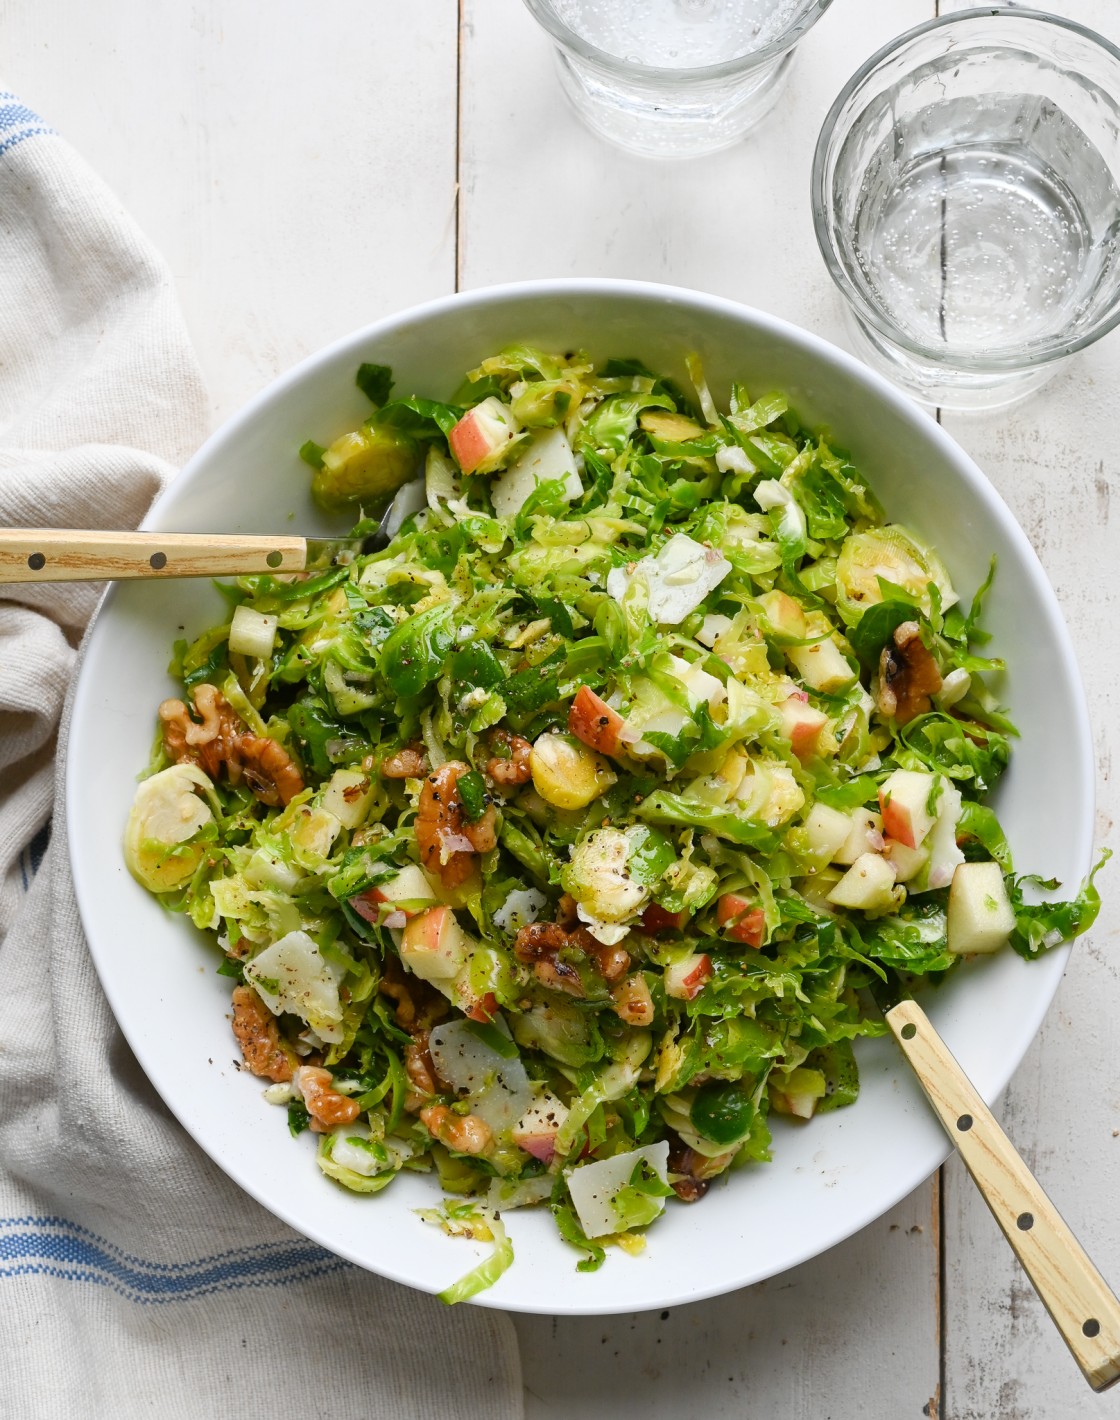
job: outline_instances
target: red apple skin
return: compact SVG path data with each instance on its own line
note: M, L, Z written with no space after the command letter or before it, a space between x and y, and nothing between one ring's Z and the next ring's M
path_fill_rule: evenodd
M440 938L447 923L452 916L450 907L442 905L429 908L410 918L404 929L401 946L405 949L416 951L438 951Z
M641 920L643 929L651 934L663 931L680 931L688 919L688 913L684 911L673 913L655 903L649 905L643 913Z
M379 903L384 900L376 896L376 889L370 889L349 899L349 904L358 915L371 924L376 925L379 919Z
M706 953L694 956L690 970L670 980L671 967L666 973L666 993L679 999L691 1000L698 996L713 974L711 959Z
M569 714L569 732L591 748L598 752L610 755L617 752L621 744L620 736L625 723L621 716L587 686L581 686L574 699Z
M556 1153L555 1145L556 1131L549 1133L521 1134L515 1131L511 1135L512 1141L515 1145L543 1163L547 1166L551 1165Z
M717 905L717 919L727 937L755 948L761 948L765 933L765 914L762 908L753 906L749 900L739 894L729 893L721 896Z
M372 924L376 925L380 919L379 906L385 903L393 903L394 899L379 886L375 886L349 899L349 904L359 915ZM404 908L394 904L394 909L403 912L406 917L413 918L428 909L425 908Z
M498 1010L498 1001L493 992L487 992L471 1004L462 1008L465 1016L472 1021L484 1024L491 1022L495 1017Z
M894 839L907 848L917 847L911 816L907 807L890 798L884 799L881 795L880 804L883 821L883 836Z
M491 444L482 425L484 421L476 409L472 409L452 428L448 436L448 441L451 452L464 473L471 473L491 451Z
M809 706L805 693L799 692L789 698L778 707L783 720L783 729L790 741L794 754L800 759L806 759L817 752L820 735L828 723L828 718L824 713Z

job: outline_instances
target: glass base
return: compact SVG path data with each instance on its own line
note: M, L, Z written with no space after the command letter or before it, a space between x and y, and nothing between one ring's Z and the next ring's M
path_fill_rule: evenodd
M743 77L668 90L634 82L624 83L557 50L557 66L562 90L581 119L594 133L628 152L659 159L690 158L726 149L739 140L765 116L778 100L787 81L793 58L793 50Z
M1014 404L1034 393L1052 378L1070 357L1054 359L1043 364L1009 372L981 372L956 370L940 365L932 365L918 360L871 328L863 324L849 307L845 307L845 321L854 352L862 359L922 405L958 411L990 411Z

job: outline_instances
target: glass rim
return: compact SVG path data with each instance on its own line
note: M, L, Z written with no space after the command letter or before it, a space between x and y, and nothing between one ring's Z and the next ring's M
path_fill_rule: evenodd
M555 41L573 51L580 59L606 69L621 70L637 79L680 81L702 81L734 76L775 58L794 46L832 4L834 0L801 0L801 9L796 20L783 32L782 36L764 47L733 59L710 65L677 68L634 63L588 42L554 13L550 0L524 0L527 9Z
M947 367L974 373L1009 373L1056 360L1085 349L1120 324L1120 290L1102 317L1075 337L1049 337L1035 345L1025 344L1017 354L983 356L953 355L943 347L929 346L909 336L871 301L851 278L837 255L828 220L831 204L827 195L825 179L829 147L843 109L877 69L911 43L933 31L976 19L1036 21L1074 34L1106 54L1120 67L1120 48L1093 29L1058 15L1020 6L978 6L930 19L896 36L871 55L846 82L827 113L818 136L811 169L810 194L814 230L821 255L836 287L849 303L856 316L905 353L936 367Z

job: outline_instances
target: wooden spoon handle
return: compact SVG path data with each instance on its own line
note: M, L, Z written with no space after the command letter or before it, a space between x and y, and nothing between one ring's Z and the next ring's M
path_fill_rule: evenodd
M305 569L307 549L305 538L143 532L112 532L68 530L0 529L0 583L105 580L132 578L216 576L275 571L291 572Z
M930 1102L1091 1387L1101 1392L1120 1377L1120 1303L1006 1136L920 1007L907 999L890 1010L885 1016Z

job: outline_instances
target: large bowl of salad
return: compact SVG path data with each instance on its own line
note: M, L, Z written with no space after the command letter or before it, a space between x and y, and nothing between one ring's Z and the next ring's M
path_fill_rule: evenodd
M592 280L524 284L451 297L359 330L276 381L210 440L151 511L152 529L353 536L346 549L302 574L118 586L90 636L76 692L68 774L70 848L82 917L105 990L134 1053L179 1121L232 1178L296 1229L366 1268L455 1301L554 1313L618 1312L692 1301L769 1277L824 1250L886 1211L944 1160L948 1146L882 1024L884 1005L914 992L987 1100L999 1094L1034 1036L1060 977L1070 940L1092 923L1092 758L1083 693L1061 614L1029 542L979 470L933 421L849 355L777 319L694 291Z

